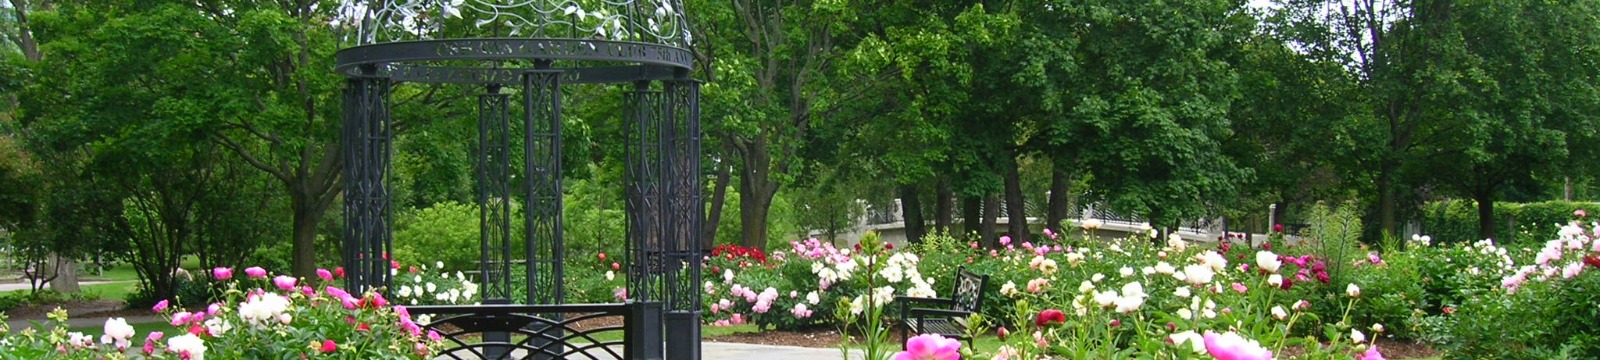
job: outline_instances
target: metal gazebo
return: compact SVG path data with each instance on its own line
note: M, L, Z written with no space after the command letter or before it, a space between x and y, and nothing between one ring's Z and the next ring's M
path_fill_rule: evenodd
M346 2L333 24L346 30L345 46L336 54L336 70L345 76L342 141L344 166L346 287L355 290L386 289L392 280L387 255L392 245L392 214L389 184L393 135L390 90L402 83L456 84L479 89L475 159L484 305L412 307L412 314L432 314L436 318L425 326L451 337L444 358L557 358L700 359L700 230L703 220L700 175L699 83L690 77L694 59L688 48L693 40L680 0L392 0ZM622 304L566 304L563 292L562 165L562 87L579 84L620 84L624 89L625 172L629 290L633 298ZM512 277L518 266L525 272L528 304L513 304ZM622 326L589 327L577 324L602 317L622 318ZM522 231L513 233L512 221L522 221ZM599 333L621 332L621 341Z

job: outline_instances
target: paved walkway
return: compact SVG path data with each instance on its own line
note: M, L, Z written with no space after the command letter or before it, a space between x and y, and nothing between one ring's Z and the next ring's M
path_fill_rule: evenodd
M0 291L31 290L31 286L28 282L24 281L22 282L6 282L0 283ZM132 281L125 280L123 281L81 281L78 285L83 286L122 282L131 283Z
M835 348L811 348L788 346L762 345L737 343L704 342L702 346L703 360L732 360L736 359L791 360L840 359L842 354ZM860 353L853 353L851 359L859 358Z

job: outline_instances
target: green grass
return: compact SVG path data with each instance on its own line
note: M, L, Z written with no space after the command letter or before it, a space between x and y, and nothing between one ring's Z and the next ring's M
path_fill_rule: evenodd
M120 301L126 299L129 294L135 292L138 285L137 281L119 281L110 283L98 284L83 286L81 290L86 294L102 300L116 300Z
M130 264L120 264L109 268L100 273L91 270L86 272L80 276L80 281L135 281L139 278L136 271Z
M160 331L169 334L173 334L180 331L169 324L161 322L152 322L148 323L129 323L135 329L136 339L142 339L153 331ZM81 332L94 338L97 339L104 333L104 327L102 323L98 325L77 327L70 327L68 331Z

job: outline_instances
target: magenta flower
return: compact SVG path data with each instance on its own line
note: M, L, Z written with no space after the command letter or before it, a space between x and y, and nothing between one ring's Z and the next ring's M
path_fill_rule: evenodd
M334 352L338 350L338 346L336 342L330 339L331 340L325 340L321 345L319 351L322 353L330 353Z
M161 312L165 310L169 307L169 300L161 300L153 306L152 311L157 313Z
M958 340L945 338L935 334L914 336L906 341L906 351L899 352L893 355L892 360L960 360L959 350L962 344Z
M218 280L227 280L232 278L233 273L231 268L223 267L215 267L212 271L214 278Z
M1066 320L1065 314L1062 311L1054 309L1048 309L1040 312L1036 317L1035 322L1036 326L1043 327L1048 325L1063 324Z
M254 279L265 279L267 276L267 271L260 267L251 267L244 270L247 276Z
M1218 360L1266 360L1274 358L1272 352L1264 348L1257 342L1253 340L1248 340L1231 331L1223 334L1208 331L1203 336L1204 344L1208 353Z
M1356 360L1386 360L1383 356L1378 350L1378 346L1374 344L1374 345L1368 348L1368 350L1361 354Z
M325 282L333 282L333 274L328 270L319 268L316 271L317 276Z
M296 289L296 285L297 279L289 276L283 275L279 275L273 279L273 283L280 289L286 291L292 291Z
M999 243L1002 245L1009 245L1012 241L1011 237L1007 236L1001 236L999 239Z

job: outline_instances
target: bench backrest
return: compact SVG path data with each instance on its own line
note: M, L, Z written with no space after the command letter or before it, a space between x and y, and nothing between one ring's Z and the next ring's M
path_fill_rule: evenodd
M971 312L975 313L980 311L983 300L983 292L988 279L988 275L979 275L966 270L964 267L958 268L957 275L955 279L955 286L951 298L954 302L952 310Z

